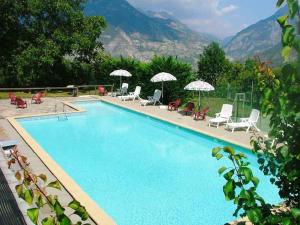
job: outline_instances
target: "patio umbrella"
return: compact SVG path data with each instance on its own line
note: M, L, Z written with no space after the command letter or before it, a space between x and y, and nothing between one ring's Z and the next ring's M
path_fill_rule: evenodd
M200 103L201 97L200 92L202 91L206 91L206 92L215 90L215 88L211 85L208 83L201 80L199 80L197 81L191 82L191 83L187 85L184 89L187 90L195 91L199 91L199 106L200 108Z
M162 82L162 100L163 98L163 92L164 82L167 81L175 81L177 80L176 77L175 78L172 74L168 73L162 72L155 75L155 76L151 78L151 82Z
M113 71L111 74L110 72L110 76L119 76L120 78L120 88L121 90L122 81L122 77L130 77L132 76L131 73L127 72L129 71L123 70L117 70Z

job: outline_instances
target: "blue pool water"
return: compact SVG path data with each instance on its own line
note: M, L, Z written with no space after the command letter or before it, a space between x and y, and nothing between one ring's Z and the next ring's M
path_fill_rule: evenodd
M218 161L211 156L212 147L228 145L227 143L136 113L102 102L82 102L76 104L88 111L85 113L69 116L67 120L58 121L58 117L48 117L36 119L20 119L19 121L26 130L74 180L81 186L84 191L120 225L220 225L233 219L232 214L235 209L232 202L225 201L222 189L225 180L217 174L217 170L222 166L228 164L226 160ZM269 201L275 203L280 201L276 190L262 174L257 167L255 157L247 150L236 146L236 149L247 154L251 163L254 174L260 178L259 193Z

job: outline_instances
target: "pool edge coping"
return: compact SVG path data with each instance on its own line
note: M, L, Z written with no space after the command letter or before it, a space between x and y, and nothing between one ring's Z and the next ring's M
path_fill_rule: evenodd
M6 117L7 120L30 148L36 155L46 167L53 176L61 183L64 188L70 195L72 197L81 203L86 209L91 219L95 224L100 225L116 225L117 223L106 213L104 209L91 198L64 170L37 142L20 124L17 120L24 118L44 116L58 116L62 114L82 113L87 111L78 106L76 106L70 102L62 101L62 103L66 105L75 110L76 111L70 112L48 113L33 114L29 114L20 116ZM99 101L99 98L94 100L78 100L75 102L86 101Z

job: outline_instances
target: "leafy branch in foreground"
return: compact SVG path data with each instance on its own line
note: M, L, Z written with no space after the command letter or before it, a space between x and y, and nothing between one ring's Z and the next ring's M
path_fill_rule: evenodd
M254 224L264 225L273 224L299 224L300 220L300 211L296 208L289 209L281 207L277 207L267 203L264 200L257 192L257 188L259 183L259 179L253 175L252 171L249 167L250 163L246 161L247 157L242 153L236 153L232 147L227 146L223 148L218 147L213 149L212 154L217 160L227 157L232 162L232 167L221 167L218 172L219 174L223 176L227 183L223 187L224 194L227 201L233 201L237 208L233 215L243 217L247 216L250 221Z
M62 206L62 205L57 196L53 195L47 194L47 189L50 188L61 190L61 184L56 180L51 182L47 182L47 176L43 174L36 175L30 171L28 161L26 157L20 154L16 147L12 152L12 158L8 162L9 169L14 163L18 169L16 170L15 175L16 179L18 180L19 184L15 186L16 191L19 197L25 201L28 205L33 207L27 210L27 214L30 219L34 224L51 225L72 225L71 216L76 214L81 219L74 224L79 225L83 224L82 221L86 221L89 217L86 210L78 201L74 200L69 203L67 207L73 212L69 215L66 215L65 212L66 208ZM50 208L52 214L44 218L40 218L40 210L47 207ZM87 222L85 225L89 225Z

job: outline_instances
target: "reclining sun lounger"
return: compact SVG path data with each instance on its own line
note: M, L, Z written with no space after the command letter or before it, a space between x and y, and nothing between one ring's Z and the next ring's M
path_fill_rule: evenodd
M227 128L232 130L233 133L235 129L239 129L246 128L246 132L248 132L251 128L255 128L258 132L259 130L256 125L258 121L260 113L260 111L256 109L252 109L251 113L249 118L240 118L240 122L233 122L227 123L226 129Z
M161 93L162 93L160 90L156 89L153 96L148 96L148 100L141 100L140 104L143 106L150 105L156 105L156 103L159 103L160 104Z
M11 155L11 149L12 151L14 147L17 146L18 142L17 140L8 140L6 141L0 141L0 147L5 155L5 156L10 157Z
M119 96L118 98L122 100L122 101L131 100L140 99L139 94L140 96L141 88L140 86L136 86L135 91L133 92L131 92L127 95Z
M218 128L220 124L225 123L227 124L231 118L232 114L233 106L229 104L223 104L222 108L220 113L217 113L215 118L209 120L209 126L216 126Z

